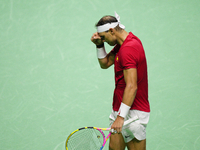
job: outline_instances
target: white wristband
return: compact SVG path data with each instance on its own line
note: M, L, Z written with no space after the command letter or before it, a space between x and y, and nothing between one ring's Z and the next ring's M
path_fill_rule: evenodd
M130 109L130 106L127 105L121 102L120 109L119 107L118 115L124 118L127 116Z
M100 48L97 48L97 57L100 59L105 58L107 56L107 52L105 51L105 47L104 46Z

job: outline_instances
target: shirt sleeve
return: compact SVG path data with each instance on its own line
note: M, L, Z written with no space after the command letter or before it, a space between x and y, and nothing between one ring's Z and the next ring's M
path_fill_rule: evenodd
M139 59L139 55L137 50L136 50L132 47L124 47L121 51L120 55L119 56L120 59L118 60L122 60L120 62L123 69L124 71L124 69L137 68L138 63Z

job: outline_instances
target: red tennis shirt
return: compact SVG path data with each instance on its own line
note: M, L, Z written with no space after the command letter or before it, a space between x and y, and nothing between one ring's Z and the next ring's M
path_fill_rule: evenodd
M130 32L129 34L121 46L117 45L113 48L112 53L116 54L115 59L114 65L115 75L115 87L113 99L113 109L114 111L118 111L122 101L124 90L126 86L126 84L124 78L123 70L131 68L136 68L137 70L137 87L138 87L136 96L132 105L130 109L140 110L141 111L150 112L150 107L148 99L148 84L147 67L146 58L144 50L141 42L139 38L134 35Z

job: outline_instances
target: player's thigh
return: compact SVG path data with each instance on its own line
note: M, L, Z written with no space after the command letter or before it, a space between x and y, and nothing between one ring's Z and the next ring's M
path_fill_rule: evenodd
M146 150L146 139L140 141L135 138L134 139L127 143L128 150Z
M117 134L111 134L109 144L109 150L124 150L125 149L125 145L126 145L124 141L123 137L121 133L120 134L116 133Z

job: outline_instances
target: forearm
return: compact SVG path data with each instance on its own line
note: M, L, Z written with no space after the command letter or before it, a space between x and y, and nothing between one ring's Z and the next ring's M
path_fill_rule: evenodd
M91 38L91 41L96 45L97 55L98 60L100 65L102 69L106 69L112 65L113 63L114 65L114 61L115 55L110 52L108 55L105 49L104 44L104 43L101 39L101 38L97 32L96 33L95 32Z
M102 69L106 69L110 67L114 62L115 55L111 52L107 54L104 46L99 48L97 46L97 57L100 65Z
M104 44L100 44L102 45L96 45L97 55L98 60L100 65L102 69L106 69L107 68L108 58L107 53L105 49Z
M115 55L111 52L107 54L105 58L100 59L99 57L98 59L99 63L102 69L106 69L110 67L110 66L114 64Z
M99 63L101 68L103 69L107 69L108 68L107 63L108 65L108 58L106 57L102 59L100 59L98 58Z
M123 118L123 119L127 117L125 116L127 116L132 105L135 98L137 92L137 88L136 87L132 87L126 86L125 90L124 91L123 97L118 113L118 117Z
M126 104L126 105L131 107L134 101L137 91L137 87L135 86L136 87L130 86L126 86L125 90L124 91L122 102L122 103Z
M127 69L123 71L124 75L125 83L126 83L126 87L125 87L123 95L122 102L120 106L118 115L124 118L126 117L133 103L136 96L137 90L137 69L135 68L129 68L131 69Z

